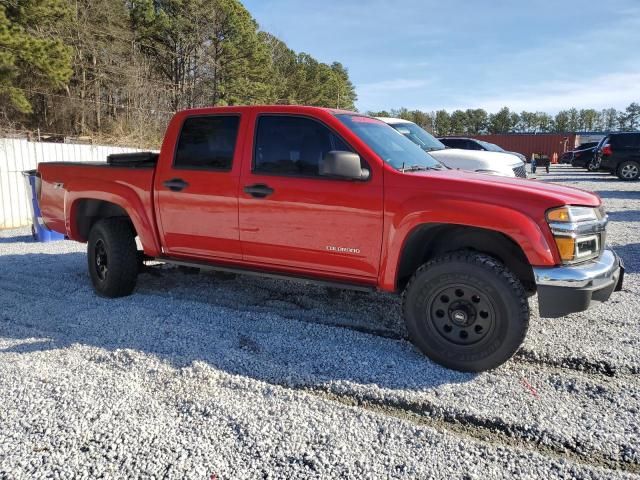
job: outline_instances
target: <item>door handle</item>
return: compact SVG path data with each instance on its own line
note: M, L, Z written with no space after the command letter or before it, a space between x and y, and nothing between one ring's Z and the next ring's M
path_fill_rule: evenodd
M248 194L256 198L264 198L270 195L274 192L274 189L264 184L254 184L256 185L245 186L243 190Z
M172 191L177 192L182 190L189 186L189 184L185 181L179 178L173 178L175 179L168 180L164 182L163 181L163 185Z

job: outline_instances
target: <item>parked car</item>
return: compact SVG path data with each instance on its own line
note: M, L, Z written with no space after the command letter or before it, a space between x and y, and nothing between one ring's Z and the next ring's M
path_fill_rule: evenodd
M516 156L526 164L528 160L525 155L517 152L507 151L495 144L481 140L463 137L443 137L438 139L448 147L460 149L486 151L506 153L511 154Z
M406 120L395 118L378 117L378 119L386 123L428 152L439 161L448 167L477 172L510 177L527 178L525 163L511 155L499 152L487 151L477 151L449 148L425 130L414 123Z
M616 175L622 180L629 181L640 179L640 132L623 132L619 133L611 133L602 139L597 148L591 171L601 169L606 170Z
M170 122L160 153L113 155L104 163L39 163L41 185L39 201L45 225L87 245L89 277L98 296L123 297L134 292L142 258L178 265L301 280L364 291L377 290L402 294L402 310L410 337L421 351L444 366L467 371L481 371L500 366L520 348L529 324L528 296L537 292L541 317L559 317L588 308L592 300L605 301L622 286L624 269L615 253L604 246L607 218L598 195L573 188L447 169L425 151L382 121L356 113L302 106L237 106L179 111Z
M598 142L589 142L587 143L581 144L575 149L564 154L563 157L568 153L571 155L569 162L573 167L586 168L590 171L593 167L593 161L595 157Z

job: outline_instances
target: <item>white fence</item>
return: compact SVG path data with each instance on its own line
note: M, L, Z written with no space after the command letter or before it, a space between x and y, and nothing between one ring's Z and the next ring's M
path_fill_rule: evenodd
M105 161L108 154L140 151L136 149L119 147L37 142L31 142L25 139L14 139L0 138L0 229L31 225L31 212L29 204L30 195L27 191L26 184L22 172L28 170L35 169L38 163L43 162L66 161L74 162Z

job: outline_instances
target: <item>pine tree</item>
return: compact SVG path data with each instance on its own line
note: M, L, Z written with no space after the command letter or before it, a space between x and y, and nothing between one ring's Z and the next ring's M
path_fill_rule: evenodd
M71 52L60 39L48 35L52 26L69 14L64 0L24 0L19 2L10 2L0 3L0 106L6 113L13 111L28 113L32 111L32 105L27 92L51 89L55 91L63 88L71 75ZM37 25L38 29L32 28Z

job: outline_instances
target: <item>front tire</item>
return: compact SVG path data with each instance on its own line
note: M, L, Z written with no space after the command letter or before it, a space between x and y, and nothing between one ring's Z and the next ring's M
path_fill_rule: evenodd
M138 254L133 231L130 224L127 220L116 218L99 220L92 228L88 240L88 269L93 286L97 294L104 297L115 298L130 295L135 288L139 267Z
M640 176L640 163L633 161L623 161L618 167L616 171L618 178L624 181L630 181L637 180Z
M507 361L520 347L526 335L529 321L529 308L525 291L518 279L498 261L486 255L469 252L455 252L430 261L417 270L407 286L403 295L403 312L411 340L423 353L436 362L448 368L462 371L479 372L495 368Z

